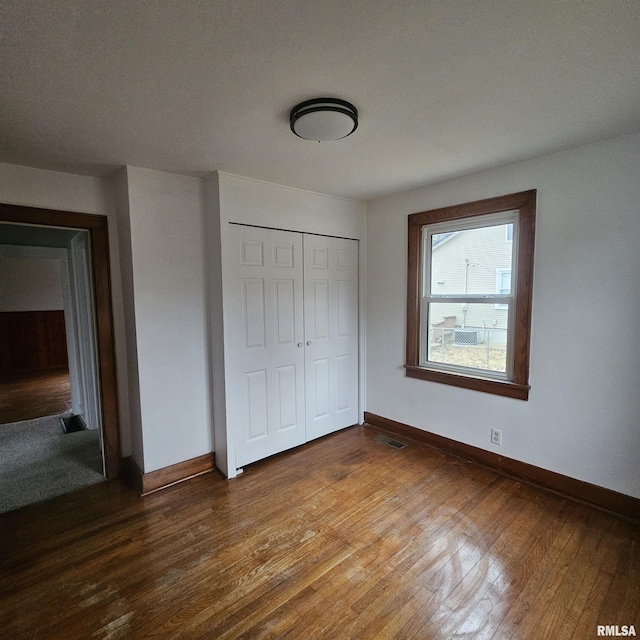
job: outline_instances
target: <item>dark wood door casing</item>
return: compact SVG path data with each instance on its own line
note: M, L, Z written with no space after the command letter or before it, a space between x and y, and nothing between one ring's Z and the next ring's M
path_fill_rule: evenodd
M93 279L100 392L102 415L104 454L106 477L110 479L120 475L121 459L115 358L108 235L108 221L106 216L101 215L45 209L0 203L0 222L68 228L88 231L90 235L92 274Z

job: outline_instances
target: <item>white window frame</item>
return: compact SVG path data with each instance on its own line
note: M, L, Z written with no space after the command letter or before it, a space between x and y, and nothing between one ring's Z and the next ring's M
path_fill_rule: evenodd
M478 376L500 380L511 380L513 376L513 344L515 316L513 309L517 288L517 281L512 272L511 290L509 294L439 294L431 290L432 235L513 224L512 264L517 264L517 235L519 211L512 210L465 219L434 223L422 227L422 290L420 314L420 359L419 366L434 370ZM428 311L430 303L445 303L454 302L464 305L475 303L493 305L507 310L507 329L506 372L499 372L427 360L428 339L429 329L431 323Z

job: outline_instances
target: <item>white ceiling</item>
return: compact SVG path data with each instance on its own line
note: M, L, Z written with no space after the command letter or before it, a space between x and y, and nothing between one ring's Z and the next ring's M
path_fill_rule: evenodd
M336 195L366 199L513 161L640 129L640 0L0 0L0 161L99 176L125 164L198 175L217 170ZM346 140L319 144L297 138L289 131L288 112L298 101L328 95L353 102L361 112L359 129Z

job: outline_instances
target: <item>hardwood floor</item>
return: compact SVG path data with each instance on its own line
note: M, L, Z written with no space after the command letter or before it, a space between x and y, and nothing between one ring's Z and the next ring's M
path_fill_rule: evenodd
M605 513L523 485L481 467L461 462L413 441L401 451L374 442L375 428L355 427L247 468L232 482L210 473L142 498L116 480L0 517L0 625L6 638L28 639L122 638L371 639L584 639L597 637L597 625L632 625L640 632L640 528Z
M69 373L67 367L59 367L40 371L17 374L0 378L0 425L35 418L60 414L70 410L71 404L71 397Z

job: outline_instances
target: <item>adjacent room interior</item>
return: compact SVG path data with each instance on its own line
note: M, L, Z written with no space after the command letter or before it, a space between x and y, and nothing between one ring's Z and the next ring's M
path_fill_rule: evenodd
M90 267L87 262L86 232L37 226L2 223L0 227L0 402L0 513L88 486L104 480L100 432L101 421L97 397L93 332L93 312Z
M11 637L332 638L586 638L640 630L640 344L637 327L640 310L640 3L623 1L455 2L335 2L187 3L66 0L54 3L0 3L3 38L3 109L0 132L0 487L27 486L21 444L3 454L3 428L53 415L58 443L92 439L91 463L74 443L70 456L94 474L87 483L8 505L0 517L0 623ZM78 415L86 428L64 435L58 418ZM45 486L56 486L56 470L36 462ZM41 293L29 289L38 271Z

